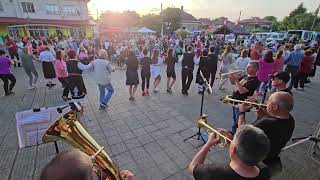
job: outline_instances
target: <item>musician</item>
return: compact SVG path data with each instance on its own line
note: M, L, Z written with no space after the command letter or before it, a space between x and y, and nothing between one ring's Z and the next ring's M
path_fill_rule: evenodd
M98 174L95 166L93 165L92 160L88 155L78 149L70 149L60 153L49 162L42 171L40 178L42 180L72 180L70 179L79 180L101 180ZM123 180L136 180L135 176L128 170L124 170L120 172Z
M250 61L248 65L247 66L247 75L243 76L239 78L239 76L234 74L229 76L230 83L234 85L235 89L232 95L232 98L235 99L240 100L244 100L253 95L255 90L259 87L260 83L256 74L259 69L259 63L256 61ZM236 129L237 129L239 108L237 106L233 106L233 120L232 133L235 133Z
M182 69L181 73L182 79L182 94L184 95L188 95L188 91L190 87L191 83L193 79L193 75L194 65L199 63L199 58L201 58L194 55L192 46L188 46L187 48L187 52L182 55L179 60L182 64Z
M272 168L272 167L275 162L280 162L279 154L291 137L295 126L295 122L294 119L290 113L292 111L294 102L293 97L290 93L286 92L274 92L270 97L267 102L267 106L266 111L268 116L265 116L263 110L257 112L258 119L253 124L254 126L259 128L263 130L268 137L270 141L271 148L269 153L267 157L263 162ZM239 115L238 126L240 127L246 124L245 112L246 112L251 108L243 104L242 103L239 107ZM258 118L262 116L264 118Z
M208 141L194 157L189 166L188 171L193 174L196 180L221 179L235 180L242 179L240 180L248 179L265 180L270 178L269 176L268 169L257 163L261 162L265 158L268 153L270 148L270 144L268 139L262 130L251 125L244 125L238 129L233 139L230 144L229 151L229 155L231 160L228 165L222 165L217 163L205 165L203 164L208 152L210 148L219 144L219 139L216 139L213 134L209 134Z

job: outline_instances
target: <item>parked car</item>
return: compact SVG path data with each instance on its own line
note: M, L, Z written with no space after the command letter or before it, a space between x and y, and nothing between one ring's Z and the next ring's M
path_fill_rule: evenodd
M317 36L315 31L301 30L289 30L286 35L285 37L285 41L287 42L300 43L308 44L312 41L316 39Z

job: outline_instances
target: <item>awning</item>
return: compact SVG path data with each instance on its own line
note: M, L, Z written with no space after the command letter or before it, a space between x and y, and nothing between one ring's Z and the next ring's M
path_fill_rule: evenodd
M8 17L0 17L0 24L12 24L16 25L23 24L40 24L57 25L64 25L68 26L73 25L89 25L89 20L61 20L43 19L30 19L26 18Z
M143 33L155 33L157 32L146 27L144 27L140 29L136 32Z

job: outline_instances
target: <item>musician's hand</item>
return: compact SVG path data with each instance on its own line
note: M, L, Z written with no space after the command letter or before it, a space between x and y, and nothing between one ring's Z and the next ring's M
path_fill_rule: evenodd
M239 107L239 111L242 112L247 112L251 110L249 109L253 108L245 104L241 104L237 107Z
M258 103L258 101L255 97L251 96L252 97L248 97L246 100L246 101Z
M260 109L256 112L257 118L257 119L261 119L268 116L268 114L266 110L267 109L262 108Z
M231 133L224 129L220 128L218 128L219 133L220 133L225 136L231 140L233 140L233 135Z
M218 144L219 144L220 140L214 133L209 133L208 136L208 140L206 144L207 145L210 147L215 146Z
M120 174L122 178L122 180L136 180L136 178L133 173L128 170L124 170L120 172Z

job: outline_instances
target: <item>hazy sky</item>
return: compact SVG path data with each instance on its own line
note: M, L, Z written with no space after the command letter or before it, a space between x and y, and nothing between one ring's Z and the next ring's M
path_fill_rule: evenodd
M319 4L320 0L112 0L114 1L106 0L92 0L88 5L90 10L92 14L96 14L96 8L99 12L108 10L117 11L121 12L125 10L134 10L141 14L153 13L158 13L160 9L161 1L164 8L169 7L179 7L183 5L185 10L189 13L193 14L197 18L203 17L207 17L214 18L223 16L227 17L231 20L235 20L239 15L240 9L242 13L241 19L248 18L255 16L263 17L268 15L272 15L277 17L281 19L285 16L289 14L290 11L297 7L299 3L304 2L305 6L308 10L313 12Z

